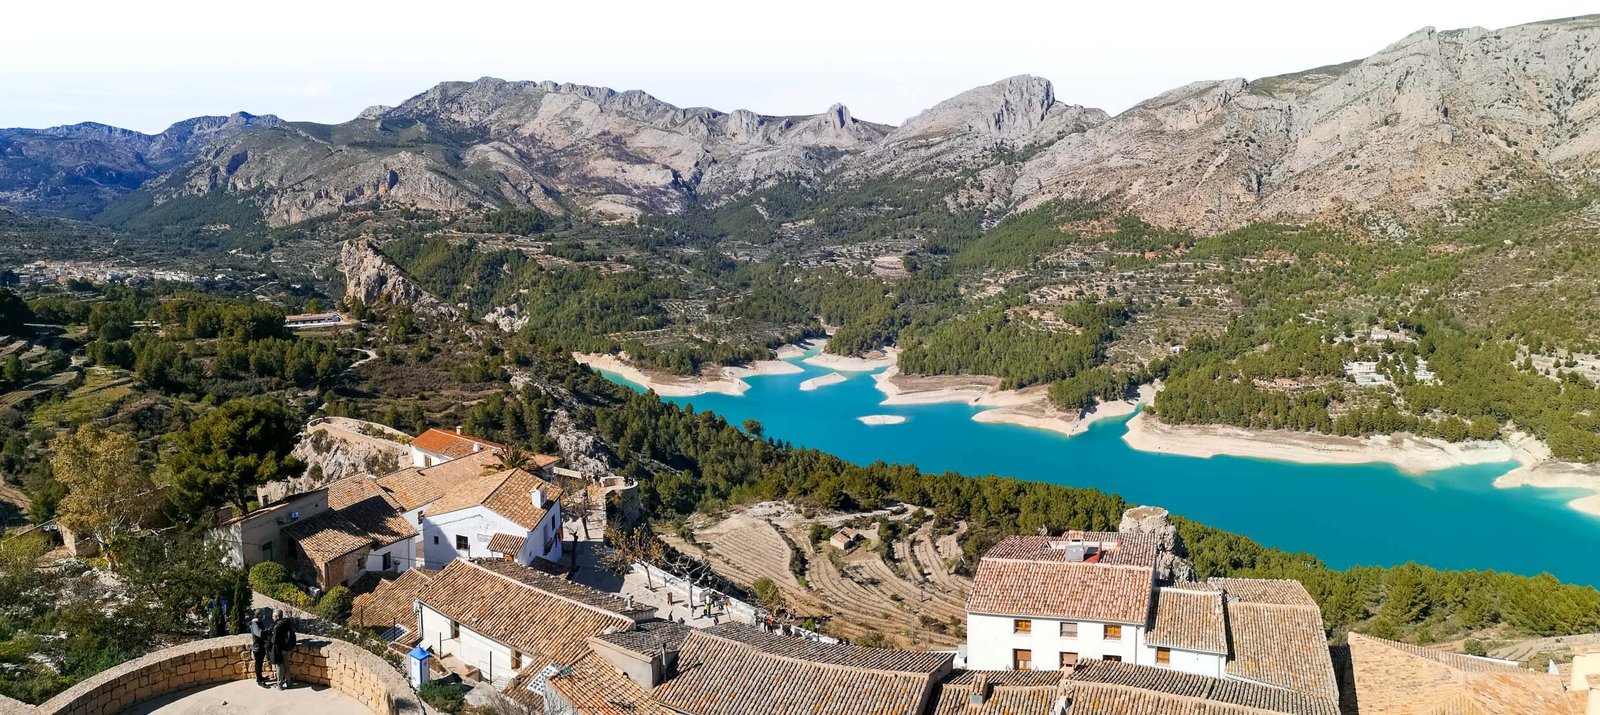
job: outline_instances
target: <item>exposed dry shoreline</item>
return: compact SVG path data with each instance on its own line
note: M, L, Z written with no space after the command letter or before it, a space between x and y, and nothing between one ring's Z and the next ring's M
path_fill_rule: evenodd
M837 372L831 372L825 375L808 379L804 381L800 384L798 389L802 391L812 391L822 387L840 383L849 379L844 375Z
M1166 425L1144 412L1130 420L1124 439L1132 448L1143 451L1206 458L1223 455L1316 464L1389 463L1407 473L1416 474L1465 465L1528 460L1524 452L1502 441L1476 441L1455 443L1403 434L1359 438L1317 434L1286 430L1255 430L1223 425Z
M842 372L869 372L896 365L899 350L895 347L889 347L881 351L872 351L861 357L834 355L820 352L802 360L807 364ZM810 347L822 347L826 345L826 340L809 342Z
M1494 484L1500 488L1512 488L1525 486L1548 488L1566 488L1588 490L1590 494L1576 498L1567 503L1570 508L1595 516L1600 516L1600 465L1552 461L1546 461L1533 464L1525 464L1497 478Z
M741 397L751 386L742 378L764 375L793 374L804 371L797 366L781 360L758 361L742 367L722 367L716 376L679 376L653 371L645 371L627 362L626 356L590 353L572 353L574 360L589 367L615 373L627 380L643 386L664 397L689 397L712 393Z
M1518 461L1522 465L1495 479L1496 488L1536 487L1581 489L1592 493L1569 501L1570 508L1600 517L1600 465L1554 461L1542 443L1521 433L1508 440L1451 442L1405 434L1353 438L1285 430L1256 430L1223 425L1167 425L1142 412L1128 421L1124 440L1133 450L1205 458L1221 455L1314 464L1391 464L1408 475L1468 465ZM837 372L861 372L888 368L872 376L887 405L960 403L989 408L972 415L975 422L1013 424L1072 436L1083 432L1096 421L1123 416L1152 401L1158 386L1142 386L1138 400L1103 403L1081 414L1061 411L1049 402L1047 388L1038 386L1015 390L999 390L1000 379L988 376L914 376L901 374L894 362L898 352L892 348L880 354L864 358L817 354L805 359L806 363L839 371L805 381L800 389L814 389L848 379ZM665 397L686 397L712 393L741 396L751 387L743 377L801 373L802 368L784 360L759 361L745 367L723 367L718 375L687 377L645 371L625 362L626 356L573 353L575 361L618 374ZM894 424L905 421L897 416L871 415L859 419L868 424ZM806 348L787 345L777 353L788 360L800 356Z
M873 376L878 389L886 395L881 405L937 404L957 402L992 408L975 413L972 418L975 422L1011 424L1052 431L1069 436L1081 433L1096 421L1130 414L1155 393L1149 388L1142 389L1138 400L1104 402L1082 413L1059 410L1048 399L1048 386L1034 386L1016 390L1000 390L1001 379L990 376L912 376L899 373L897 366Z

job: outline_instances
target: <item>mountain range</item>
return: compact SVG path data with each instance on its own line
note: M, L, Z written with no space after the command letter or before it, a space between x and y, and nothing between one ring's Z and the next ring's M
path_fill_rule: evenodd
M1062 101L1046 79L1019 75L951 97L896 126L864 121L839 104L811 116L778 116L676 107L645 93L550 82L444 82L394 107L376 106L343 124L320 124L244 114L189 119L153 136L98 124L0 131L0 204L79 218L134 214L180 197L237 200L272 226L288 225L377 201L449 211L496 205L536 206L547 212L621 218L715 206L764 187L785 182L838 191L871 177L890 176L939 181L951 200L996 214L1062 197L1105 201L1159 225L1212 233L1258 220L1356 220L1376 228L1445 210L1453 200L1520 182L1592 180L1600 160L1600 15L1502 29L1420 30L1367 58L1281 76L1192 82L1114 115Z

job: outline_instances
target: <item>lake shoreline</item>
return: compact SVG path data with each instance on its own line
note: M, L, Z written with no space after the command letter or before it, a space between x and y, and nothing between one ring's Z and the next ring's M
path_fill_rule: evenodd
M573 352L572 357L578 363L600 371L612 373L629 382L637 384L663 397L690 397L708 394L720 394L740 397L751 387L743 378L762 376L801 373L803 369L789 362L781 360L768 360L756 361L744 366L721 366L717 375L682 376L656 371L648 371L635 366L622 355Z
M1526 450L1499 440L1452 443L1403 433L1356 438L1287 430L1261 430L1222 425L1171 425L1162 423L1148 413L1141 413L1128 421L1123 439L1130 447L1142 451L1202 458L1228 456L1275 460L1306 464L1343 465L1385 463L1413 475L1461 466L1514 462L1529 464L1537 461Z
M1141 387L1139 395L1135 400L1100 401L1094 408L1080 411L1062 410L1050 402L1047 384L1012 390L1001 389L1001 378L978 375L942 376L916 376L900 373L897 365L873 375L877 389L886 396L879 404L895 406L959 403L988 408L974 414L971 420L987 424L1007 424L1048 431L1069 437L1081 434L1098 421L1130 415L1153 398L1154 390L1148 386Z
M573 353L575 361L612 374L666 397L690 397L713 394L741 397L752 387L744 378L805 373L801 363L831 371L804 381L799 389L809 391L846 381L846 373L871 372L883 406L912 406L959 403L981 408L970 419L981 424L1005 424L1046 431L1067 437L1080 435L1097 422L1130 416L1122 439L1132 450L1197 458L1223 456L1314 465L1387 464L1411 476L1464 466L1507 463L1518 465L1493 481L1495 488L1512 489L1523 487L1573 489L1588 492L1567 502L1568 508L1600 518L1600 464L1580 464L1554 460L1541 442L1520 432L1504 439L1453 443L1404 433L1357 438L1287 430L1262 430L1223 425L1169 425L1138 409L1152 401L1160 385L1142 385L1138 399L1104 402L1080 413L1061 410L1049 402L1047 385L1011 390L1000 389L1001 378L980 375L922 376L900 374L894 348L863 358L814 353L827 341L810 341L802 345L780 347L777 359L719 368L716 375L680 376L637 368L622 355Z
M1567 502L1567 507L1600 518L1600 464L1586 464L1549 460L1531 464L1525 464L1496 478L1493 485L1498 488L1507 489L1522 487L1575 489L1590 492Z

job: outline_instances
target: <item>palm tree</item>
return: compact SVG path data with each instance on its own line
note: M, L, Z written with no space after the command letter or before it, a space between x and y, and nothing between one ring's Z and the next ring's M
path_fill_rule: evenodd
M518 446L512 446L497 452L497 463L487 465L483 468L485 473L490 473L512 469L525 469L532 463L532 455Z

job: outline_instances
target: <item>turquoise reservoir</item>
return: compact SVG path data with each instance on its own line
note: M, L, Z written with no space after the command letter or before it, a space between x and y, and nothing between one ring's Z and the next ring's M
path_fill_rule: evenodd
M996 474L1118 493L1130 503L1160 505L1178 514L1288 550L1311 552L1336 569L1357 565L1393 565L1411 561L1444 569L1489 569L1527 575L1549 572L1565 582L1600 586L1600 520L1565 506L1583 491L1537 488L1497 489L1491 482L1516 465L1509 463L1461 467L1415 476L1386 465L1307 465L1256 459L1221 457L1206 459L1148 453L1130 449L1122 439L1127 417L1098 422L1085 433L1071 437L1025 427L971 421L978 409L964 404L886 406L869 373L847 373L847 382L800 392L800 382L830 371L797 362L805 373L745 378L752 387L744 396L705 395L668 401L718 413L735 425L756 418L769 437L825 451L859 464L877 461L915 465L926 471L957 471L971 475ZM868 415L900 415L904 423L871 426L856 419ZM607 372L607 378L638 390L643 388Z

